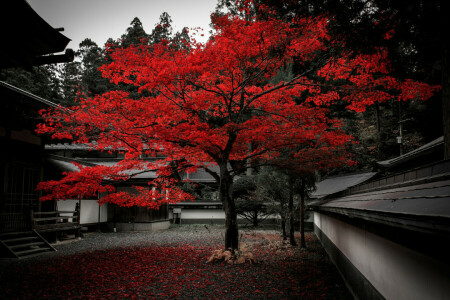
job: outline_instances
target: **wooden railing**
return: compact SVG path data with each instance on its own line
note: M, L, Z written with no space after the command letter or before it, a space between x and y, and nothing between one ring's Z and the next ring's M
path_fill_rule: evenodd
M81 229L80 220L79 210L77 209L73 211L59 211L41 212L37 212L31 211L31 224L33 229L41 233L48 232L54 232L74 230L76 237L79 237Z

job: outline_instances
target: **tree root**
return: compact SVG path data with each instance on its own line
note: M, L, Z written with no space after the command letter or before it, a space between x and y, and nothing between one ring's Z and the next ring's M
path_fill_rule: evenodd
M207 259L206 263L209 263L217 261L224 261L228 263L229 264L242 264L247 263L247 262L251 264L256 263L256 259L255 259L253 254L250 252L243 250L234 250L234 251L230 249L222 250L224 249L220 249L218 250L214 250L211 256Z

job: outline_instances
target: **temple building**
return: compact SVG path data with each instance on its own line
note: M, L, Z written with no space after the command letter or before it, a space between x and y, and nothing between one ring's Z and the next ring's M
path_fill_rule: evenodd
M439 138L411 152L390 160L378 162L379 171L332 178L320 182L314 199L310 204L314 217L314 229L331 259L337 267L356 299L447 299L450 294L450 216L450 160L443 160L443 138Z

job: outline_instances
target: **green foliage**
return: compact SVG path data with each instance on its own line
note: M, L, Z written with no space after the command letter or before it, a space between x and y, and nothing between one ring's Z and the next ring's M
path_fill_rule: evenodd
M99 47L96 43L89 39L85 39L80 43L79 48L76 54L80 62L81 90L92 94L100 94L105 92L113 87L113 85L109 83L107 79L103 78L99 69L105 62L104 55L104 50Z
M75 99L79 96L79 92L86 95L94 95L101 94L119 88L102 77L99 67L110 61L109 53L87 37L79 45L79 49L75 52L76 58L74 62L41 66L25 70L17 68L6 69L0 71L0 79L19 88L64 106L71 106L76 105ZM121 47L125 48L142 43L154 44L164 39L171 43L176 48L187 48L190 41L187 28L183 28L181 32L173 33L172 20L169 14L165 12L161 14L159 22L155 26L150 35L146 33L139 18L135 17L119 40L108 39L107 44L110 49ZM121 88L131 92L131 96L137 99L141 97L135 87L121 86Z
M298 207L298 200L301 193L303 192L307 195L315 189L315 175L311 173L297 174L276 168L272 167L263 167L257 174L251 175L243 176L236 180L233 186L233 195L235 199L237 214L252 222L255 226L270 215L278 215L282 220L287 220L289 213L288 206L291 192L296 202L295 207ZM302 180L305 180L305 189L303 189Z
M293 63L289 63L287 66L280 68L276 75L270 80L270 83L274 84L274 85L279 83L282 81L288 82L294 78L293 67Z
M188 46L190 42L190 38L189 36L187 27L184 27L181 32L177 32L175 35L172 40L172 44L175 48L180 49L185 49L187 50L189 46Z
M121 45L123 48L127 48L131 45L137 45L141 43L142 41L146 41L149 39L149 35L144 31L143 25L139 18L135 17L130 24L130 25L131 26L126 29L126 33L121 36Z
M249 175L238 178L233 185L233 196L235 200L236 209L236 213L250 222L255 227L256 227L273 212L267 208L267 200L261 188L261 181L263 178L258 174L256 175Z
M80 74L81 72L80 67L81 69L80 63L76 61L73 62L62 64L58 70L61 89L62 99L61 105L66 106L70 106L74 105L75 100L79 87L81 84L81 78Z
M150 43L155 44L159 43L163 40L164 40L168 41L172 39L173 34L172 25L172 20L170 16L167 12L163 12L160 16L160 18L159 23L155 24L155 26L150 35Z
M206 202L218 201L217 194L217 190L214 188L207 185L196 183L185 182L181 188L183 191L195 197L195 201Z

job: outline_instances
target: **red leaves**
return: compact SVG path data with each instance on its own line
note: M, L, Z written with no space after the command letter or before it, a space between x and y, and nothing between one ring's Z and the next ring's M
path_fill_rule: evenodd
M340 92L340 98L349 103L348 108L357 112L362 112L369 106L377 102L383 102L394 99L399 101L418 100L427 100L436 92L441 88L438 86L432 86L428 84L408 79L402 81L388 75L390 70L387 51L384 49L376 49L375 54L361 55L357 55L353 58L351 53L338 58L333 59L318 71L318 75L323 77L327 80L342 82L337 85Z
M251 265L231 265L224 263L205 264L205 260L212 248L201 246L178 245L169 246L147 245L106 250L100 250L65 256L42 258L37 261L32 261L12 264L0 270L2 297L9 299L125 299L129 298L150 299L240 299L268 298L299 299L302 294L313 299L347 299L348 294L338 274L331 264L323 260L324 253L316 239L308 235L309 250L294 253L286 250L274 251L264 247L253 247L260 263ZM277 239L282 239L278 234Z
M81 196L90 197L96 197L98 192L102 193L113 192L114 188L109 185L102 185L103 179L108 176L109 173L106 168L102 166L92 167L85 167L76 163L72 163L79 168L79 172L72 172L64 174L65 176L59 181L52 181L42 182L38 184L37 189L50 192L41 198L42 201L50 200L71 199L77 199Z
M123 191L109 194L102 198L99 202L100 204L109 203L113 203L118 205L127 207L138 206L143 206L148 208L157 209L164 203L176 203L184 201L193 201L194 197L178 188L174 186L165 186L158 190L155 188L151 188L136 186L133 187L136 192L132 194Z
M352 163L345 151L346 145L352 142L352 138L339 129L340 123L327 116L327 107L338 101L346 101L349 109L360 112L373 103L394 100L428 99L439 88L409 80L401 81L388 75L390 67L386 50L378 48L372 55L356 55L345 53L331 58L325 63L315 61L326 48L326 42L330 40L326 18L298 19L289 24L277 19L259 20L247 20L226 15L214 17L216 32L208 42L202 45L193 43L189 49L177 49L166 42L153 45L141 44L122 49L110 49L111 63L101 68L102 74L113 82L137 86L140 92L150 95L136 100L125 91L113 91L93 97L80 99L80 105L64 111L59 110L43 113L47 124L39 125L38 132L52 134L54 138L68 138L78 143L96 142L93 148L99 150L120 150L126 153L127 167L85 169L60 181L64 189L55 182L39 185L43 188L57 191L46 198L71 197L77 192L91 194L102 189L102 179L121 178L126 172L140 167L158 171L157 191L167 191L174 199L185 200L190 198L174 187L175 181L167 181L172 171L167 166L180 161L186 162L178 171L191 166L207 167L204 162L214 162L225 167L230 160L245 161L250 159L263 162L276 160L282 152L290 152L291 164L313 168L324 168ZM140 190L144 196L112 194L102 200L128 206L133 204L154 207L165 201L164 192L154 197L149 190ZM301 66L317 65L322 67L314 72L306 70L302 76L287 78L275 85L268 82L281 68L295 60ZM166 158L152 164L145 164L140 158L143 152L156 151ZM250 4L244 1L242 8Z

